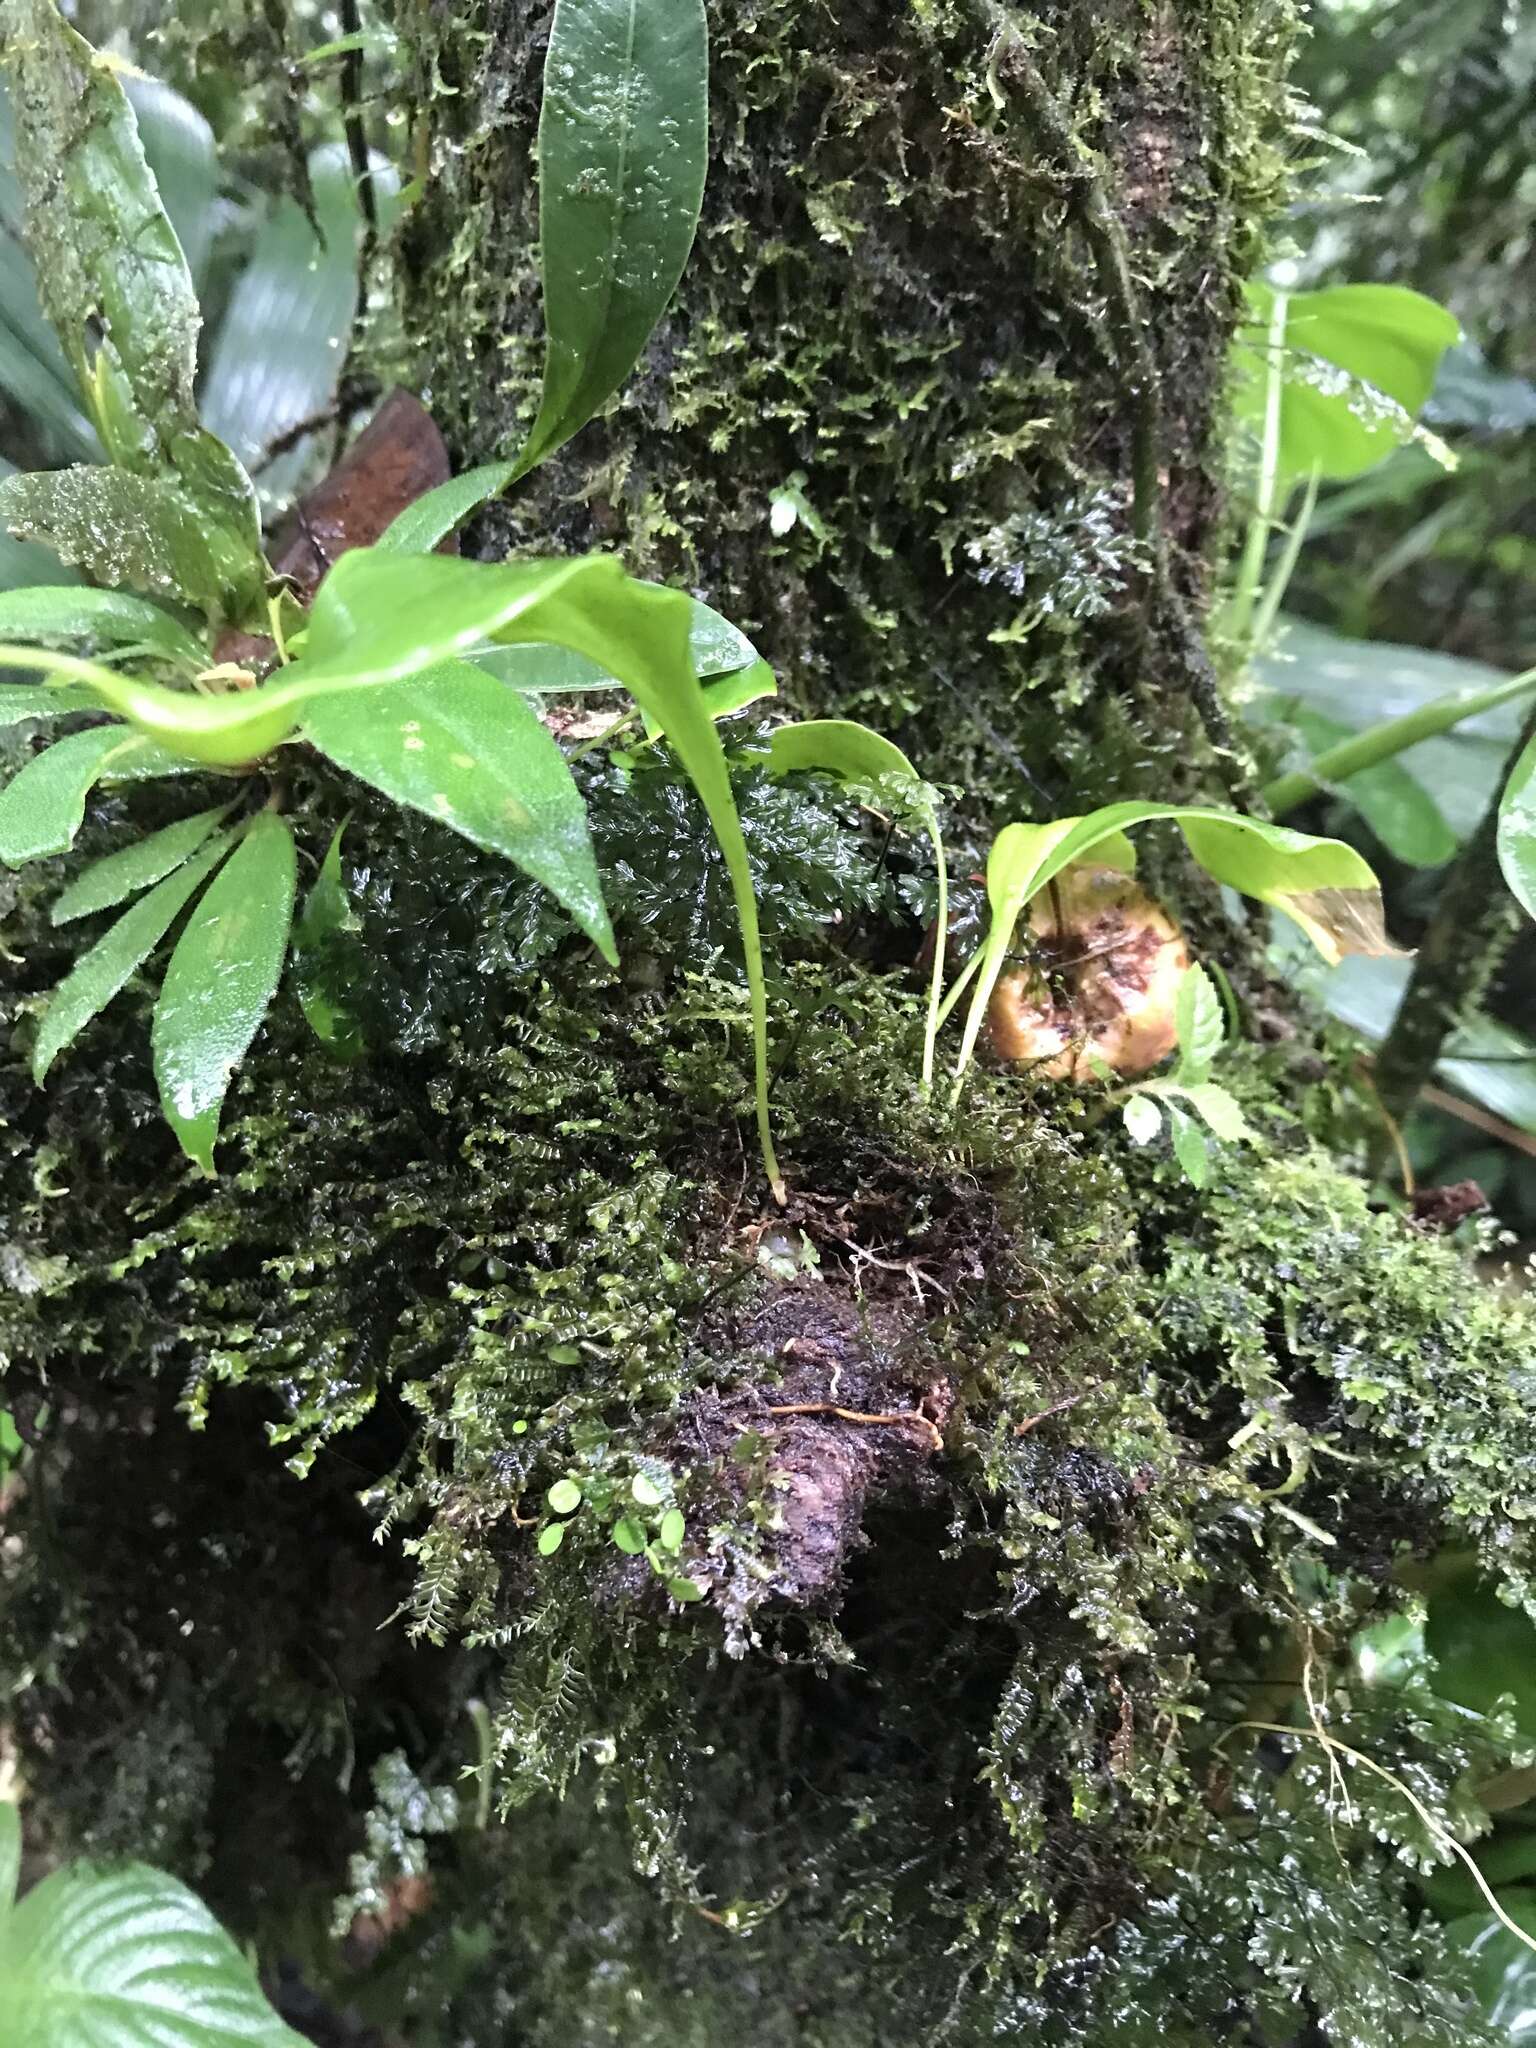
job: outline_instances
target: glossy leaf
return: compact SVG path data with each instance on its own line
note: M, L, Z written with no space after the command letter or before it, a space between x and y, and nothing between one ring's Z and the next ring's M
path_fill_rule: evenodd
M1511 771L1500 804L1497 840L1499 858L1506 882L1529 916L1536 917L1536 739L1530 741Z
M337 951L360 930L360 921L352 908L341 866L341 846L346 821L334 833L318 873L293 928L293 953L296 987L303 1012L317 1038L338 1060L349 1061L359 1056L365 1046L359 1017L336 998L332 982L338 964Z
M34 269L24 241L25 200L14 167L14 129L7 92L0 78L0 383L35 428L40 428L60 460L100 461L102 447L83 408L72 369L41 306Z
M69 359L111 462L149 478L170 469L207 524L221 531L216 551L242 558L237 585L246 603L258 597L262 575L259 525L251 483L227 449L199 425L194 395L199 311L191 275L145 159L133 112L116 72L61 17L53 0L12 0L9 19L17 169L26 194L26 232L45 308Z
M1432 1685L1441 1696L1480 1713L1490 1713L1506 1695L1522 1734L1536 1738L1536 1625L1522 1610L1499 1599L1494 1584L1469 1569L1436 1589L1427 1605L1424 1646L1433 1662Z
M122 849L90 864L63 890L52 906L52 923L57 926L113 906L140 890L152 886L191 857L227 815L228 806L200 812L137 840Z
M31 1062L34 1079L41 1084L55 1059L122 988L153 951L187 903L230 850L234 837L225 833L169 874L128 910L79 959L52 996L41 1023Z
M558 0L546 63L539 138L541 267L546 333L546 363L539 411L527 441L515 460L483 465L428 494L400 515L380 544L404 552L427 551L478 508L570 438L611 398L634 369L679 280L692 245L701 203L708 152L708 45L703 0Z
M851 720L817 720L777 728L770 743L769 771L777 775L804 769L818 769L833 774L846 784L864 787L919 825L929 838L936 864L938 903L921 1074L923 1089L931 1087L944 979L948 923L947 866L933 792L899 748L872 729Z
M6 2048L210 2048L304 2048L268 2005L249 1962L194 1894L165 1873L137 1864L104 1865L78 1862L53 1872L0 1917L0 1984L4 1987Z
M1390 853L1408 865L1429 868L1440 866L1455 856L1459 843L1434 799L1399 758L1390 758L1334 784L1324 779L1324 787L1357 810ZM1304 740L1313 758L1350 735L1353 729L1297 705L1287 720Z
M617 956L589 837L585 808L564 757L541 721L520 696L466 662L445 662L378 691L322 697L310 707L303 730L306 738L333 761L392 798L449 826L473 842L512 860L549 890L612 962Z
M17 640L77 647L88 653L133 648L175 663L195 673L207 667L210 657L200 642L174 617L152 604L122 591L49 585L0 593L0 641Z
M72 713L94 708L94 700L89 693L67 687L52 687L36 684L0 684L0 729L30 720L51 721Z
M295 843L284 819L267 810L256 818L207 890L182 933L167 969L151 1028L154 1068L164 1111L187 1155L211 1175L220 1114L233 1069L248 1049L275 992L287 950L296 880Z
M1316 468L1324 479L1347 479L1374 465L1407 440L1430 394L1441 359L1461 333L1456 319L1433 301L1401 286L1366 284L1284 294L1280 373L1279 473L1283 479L1302 480ZM1238 336L1235 410L1257 436L1262 433L1277 321L1277 295L1269 285L1257 281L1247 288L1251 319Z
M1258 658L1254 669L1267 694L1260 702L1268 717L1283 717L1288 703L1298 699L1309 711L1354 731L1417 711L1456 693L1471 699L1510 679L1510 672L1467 658L1386 642L1353 640L1295 619L1287 620L1276 652ZM1394 758L1432 798L1450 829L1461 841L1470 836L1498 788L1521 723L1520 707L1512 702L1475 714L1440 736L1422 741Z
M286 194L276 200L237 279L210 355L201 390L202 419L253 473L262 498L271 504L290 497L309 454L303 444L271 459L272 444L328 407L345 363L357 301L362 220L347 146L338 142L315 150L308 161L320 238L296 200ZM380 160L374 167L375 198L387 200L396 187L395 172Z
M1490 1912L1482 1911L1453 1919L1443 1928L1443 1938L1450 1947L1463 1953L1470 1968L1470 1983L1481 2014L1509 2048L1531 2048L1536 2042L1536 1951L1525 1944ZM1536 1889L1517 1888L1498 1894L1500 1907L1526 1934L1536 1941Z
M1382 929L1380 891L1370 867L1359 854L1339 841L1318 838L1234 813L1134 801L1109 805L1085 817L1005 826L994 841L988 861L987 890L991 922L982 953L956 1072L956 1091L971 1056L1018 919L1028 902L1067 866L1094 853L1102 861L1108 852L1119 865L1129 850L1124 835L1129 828L1162 819L1177 823L1195 860L1218 881L1286 912L1330 962L1352 952L1379 953L1388 950Z
M221 198L216 146L212 128L196 107L164 82L153 77L128 75L122 81L159 199L176 235L196 291L204 273L219 220Z
M45 586L74 586L83 582L78 571L60 562L51 550L37 543L14 537L0 518L0 591ZM17 473L14 465L0 457L0 484ZM0 388L4 385L3 335L0 335ZM0 250L4 247L3 227L0 227Z
M83 822L86 798L97 781L115 771L119 779L134 779L135 763L146 765L161 759L158 749L128 728L111 724L64 736L33 757L0 791L0 862L15 867L68 850Z
M13 475L0 483L0 522L21 538L41 541L68 563L80 565L102 584L125 585L169 601L181 601L202 610L214 621L245 615L260 598L263 578L259 558L253 558L239 536L209 516L177 482L137 475L117 467L79 467L63 471Z

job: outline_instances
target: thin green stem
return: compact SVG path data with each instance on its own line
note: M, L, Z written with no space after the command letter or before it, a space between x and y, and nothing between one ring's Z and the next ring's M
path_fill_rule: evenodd
M1279 609L1290 583L1316 507L1321 474L1320 465L1314 464L1306 486L1300 509L1291 521L1282 553L1253 618L1251 648L1260 651L1268 644Z
M1247 639L1251 633L1254 612L1262 585L1264 566L1280 493L1280 443L1284 379L1283 365L1289 294L1278 290L1274 294L1266 343L1265 413L1253 511L1250 516L1229 613L1229 627L1234 638Z
M948 1019L960 997L980 967L983 949L979 945L939 1006L936 1015L937 1028L941 1028Z
M1395 719L1383 721L1320 753L1307 769L1278 777L1262 793L1273 815L1278 819L1327 787L1386 761L1421 741L1436 736L1471 718L1536 691L1536 667L1475 693L1452 692Z
M922 1059L921 1085L924 1096L931 1093L935 1061L936 1038L942 1021L941 1008L949 915L945 850L936 820L930 814L925 821L936 859L938 896L937 927Z

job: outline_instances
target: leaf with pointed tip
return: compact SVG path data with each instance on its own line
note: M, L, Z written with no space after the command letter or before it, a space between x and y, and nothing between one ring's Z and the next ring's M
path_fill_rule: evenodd
M164 878L191 857L228 814L228 806L210 809L165 827L89 865L59 894L50 915L55 926L107 909Z
M352 908L341 866L340 850L346 820L336 830L293 929L293 956L296 985L302 1010L315 1035L333 1057L345 1062L358 1058L364 1049L364 1036L359 1018L336 993L337 972L346 965L341 949L354 941L361 924Z
M558 745L521 696L466 662L444 662L378 691L321 696L309 709L302 731L323 754L395 800L435 818L474 842L515 862L551 892L611 962L617 957L588 831L584 804Z
M0 1983L5 1987L5 2048L166 2048L305 2048L268 2005L250 1963L197 1897L169 1875L142 1865L77 1862L54 1871L0 1918Z
M291 830L277 813L265 810L255 819L202 898L179 939L166 972L151 1028L153 1063L164 1112L188 1156L211 1176L220 1115L234 1067L247 1051L276 990L287 951L296 881L296 856Z
M1510 774L1500 802L1497 836L1498 855L1506 882L1529 916L1536 917L1536 737L1525 747Z
M1209 1145L1204 1133L1195 1121L1169 1104L1169 1116L1175 1155L1187 1178L1197 1188L1203 1188L1208 1180L1210 1165Z
M161 657L195 673L207 668L210 658L205 648L178 620L153 604L122 591L63 585L47 585L0 592L0 641L16 640L75 647L86 653L132 648Z
M31 1060L34 1079L41 1085L55 1059L115 996L159 943L182 909L231 848L234 835L224 834L163 879L110 926L100 939L83 955L55 991L44 1014Z
M165 772L148 764L164 760L161 750L125 726L109 725L67 735L36 755L0 791L0 861L13 868L67 850L83 822L86 798L94 784L105 777L136 780L142 772Z
M1204 1079L1221 1048L1225 1034L1225 1024L1219 995L1211 978L1199 964L1192 964L1182 977L1176 999L1175 1018L1180 1055L1179 1078L1184 1083L1198 1083Z
M1229 1091L1217 1084L1205 1082L1176 1087L1170 1091L1178 1094L1195 1109L1215 1136L1226 1142L1250 1142L1257 1136L1247 1121L1240 1106Z

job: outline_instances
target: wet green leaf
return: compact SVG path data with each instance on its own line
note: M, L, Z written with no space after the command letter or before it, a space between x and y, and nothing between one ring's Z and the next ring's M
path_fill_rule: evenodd
M68 850L83 821L86 798L96 782L113 773L120 779L134 779L135 765L161 760L160 750L122 725L109 725L67 735L36 755L0 791L0 862L15 867Z
M1181 980L1176 1001L1175 1017L1180 1057L1178 1077L1182 1083L1199 1083L1207 1075L1224 1041L1225 1023L1220 997L1209 974L1197 963L1189 967Z
M132 648L157 655L195 673L207 667L210 657L202 644L173 617L156 606L124 592L63 585L51 585L0 592L0 641L19 640L54 646L73 646L87 653Z
M17 168L26 196L26 232L44 307L63 345L111 462L147 480L171 471L208 528L219 529L210 551L241 566L230 584L243 610L259 599L263 570L254 491L228 450L200 426L193 392L200 316L191 274L146 162L132 109L115 71L61 17L52 0L12 0L8 25Z
M1523 1611L1500 1600L1494 1585L1469 1569L1435 1590L1427 1606L1424 1646L1433 1662L1432 1683L1440 1695L1483 1714L1492 1711L1502 1696L1511 1696L1515 1720L1525 1735L1536 1737L1536 1625Z
M568 1515L576 1511L581 1503L582 1496L580 1487L572 1480L565 1478L553 1483L547 1491L547 1504L555 1514Z
M1500 803L1497 841L1499 858L1506 882L1529 916L1536 917L1536 738L1525 747L1509 776Z
M1235 411L1255 435L1261 437L1278 335L1280 384L1279 469L1283 479L1304 479L1316 466L1325 479L1349 478L1374 465L1409 438L1433 386L1441 358L1459 337L1459 324L1449 312L1421 294L1395 285L1347 285L1280 295L1263 282L1247 287L1251 317L1236 341Z
M708 151L708 45L703 0L558 0L546 63L539 140L541 273L543 277L546 361L539 413L526 443L515 460L484 465L424 495L397 518L380 545L407 552L430 549L464 519L568 439L612 397L635 367L682 274L698 222Z
M287 949L295 888L296 860L292 834L280 815L265 810L251 825L200 901L173 951L154 1014L152 1040L155 1072L164 1111L187 1155L211 1175L220 1113L233 1069L245 1054L275 993Z
M1106 806L1085 817L1005 826L995 839L988 859L987 890L991 921L982 953L957 1065L956 1090L971 1057L1020 914L1031 899L1067 866L1092 854L1122 864L1131 852L1124 833L1131 827L1161 819L1177 823L1195 860L1218 881L1286 912L1330 962L1349 952L1385 952L1379 885L1367 862L1349 846L1233 813L1131 800Z
M31 1062L34 1079L41 1084L54 1060L113 998L164 937L176 917L233 846L233 835L223 834L167 876L119 918L79 960L53 994L41 1023Z
M540 1555L547 1556L551 1555L559 1549L564 1540L566 1525L563 1521L544 1525L539 1532L536 1542L536 1547Z
M79 467L63 471L13 475L0 483L0 522L21 537L43 542L66 562L80 565L103 584L123 585L203 610L214 622L247 614L260 595L263 576L239 537L206 514L179 483L108 467Z
M0 684L0 729L30 720L51 721L75 712L94 708L94 699L86 692L76 689L36 684Z
M170 1876L142 1865L80 1863L55 1870L0 1918L0 1978L5 1994L6 2048L178 2048L303 2048L303 2042L275 2016L242 1952L192 1893Z
M335 992L339 948L360 929L360 922L352 908L341 867L341 845L346 821L337 828L293 929L293 952L297 991L302 1009L315 1035L334 1057L345 1061L358 1057L365 1047L360 1020Z
M515 862L551 892L611 961L617 957L587 827L585 807L560 749L523 697L467 663L450 661L377 691L322 697L309 708L304 735L333 761L390 797L439 820L468 839Z
M56 926L113 906L165 877L191 856L229 812L227 806L210 809L169 825L89 865L62 891L52 907L52 922Z
M628 1555L639 1555L645 1551L647 1540L645 1530L633 1518L623 1517L614 1523L611 1532L612 1540L621 1551Z
M1464 1954L1470 1967L1472 1989L1482 2014L1513 2048L1529 2048L1536 2040L1536 1951L1520 1940L1490 1912L1482 1911L1454 1919L1442 1930L1447 1943ZM1529 1936L1536 1940L1536 1889L1517 1888L1497 1893L1502 1910Z
M210 123L188 100L158 78L128 75L122 81L159 199L176 235L196 291L200 284L220 219L222 197L215 139Z

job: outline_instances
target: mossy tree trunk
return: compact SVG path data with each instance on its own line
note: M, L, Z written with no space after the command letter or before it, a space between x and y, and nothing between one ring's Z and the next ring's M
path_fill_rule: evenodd
M238 1085L222 1182L193 1182L157 1127L141 1044L126 1029L46 1099L8 1065L4 1339L39 1453L14 1585L11 1675L24 1763L60 1835L164 1857L403 2042L847 2048L900 2041L1282 2042L1476 2039L1400 1857L1401 1806L1330 1821L1325 1774L1223 1738L1327 1672L1406 1556L1477 1543L1519 1587L1531 1562L1518 1498L1534 1442L1517 1372L1531 1328L1477 1286L1455 1253L1405 1232L1307 1139L1340 1128L1317 1056L1204 884L1149 847L1156 884L1231 968L1251 1034L1228 1068L1266 1143L1222 1152L1204 1193L1066 1092L982 1072L955 1116L918 1096L911 966L926 900L920 867L815 791L767 785L744 756L738 779L775 956L776 1109L793 1195L780 1215L754 1173L729 909L691 802L662 762L584 770L626 954L620 977L588 959L515 876L316 772L293 805L316 853L344 811L364 943L350 966L374 1051L337 1069L281 1011ZM1263 0L1007 7L984 0L711 0L714 159L699 242L676 305L624 400L470 535L481 552L616 547L638 572L686 584L753 634L794 706L867 718L956 795L953 836L965 867L1000 823L1130 797L1247 795L1199 640L1220 521L1224 361L1239 296L1280 181L1290 6ZM400 248L401 297L423 388L462 462L507 452L540 370L531 153L548 10L512 0L398 0L408 100L431 171ZM1375 1701L1340 1725L1437 1792L1477 1761L1460 1726ZM608 1530L618 1501L679 1501L699 1602L681 1602ZM37 988L57 977L60 947L24 887L15 914ZM534 1552L547 1487L570 1473L585 1495L556 1554ZM317 1934L356 1847L342 1954Z

